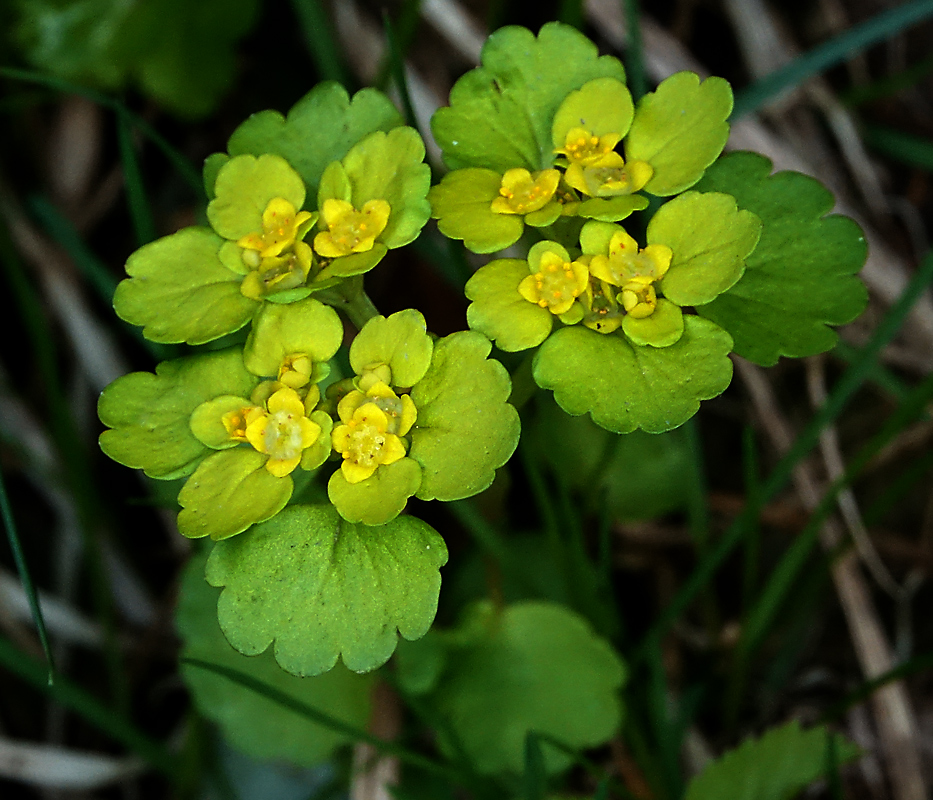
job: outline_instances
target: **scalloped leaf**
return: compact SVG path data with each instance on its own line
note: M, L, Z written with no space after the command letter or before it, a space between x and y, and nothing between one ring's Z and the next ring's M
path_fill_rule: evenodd
M424 317L418 310L406 309L386 317L378 316L368 320L351 344L349 356L351 366L360 376L366 368L373 364L388 364L392 373L392 387L409 387L420 381L429 367L434 344L427 332Z
M387 200L391 210L386 227L377 239L392 250L409 243L416 238L430 217L431 207L427 199L431 178L430 167L424 163L425 149L420 134L411 127L397 127L388 132L376 131L354 146L342 160L352 188L350 200L355 208L362 208L367 201L374 199ZM319 207L324 198L319 196Z
M798 721L794 720L782 726L769 730L759 739L750 738L709 765L688 784L685 800L787 800L824 775L826 770L828 736L834 736L836 743L837 763L843 763L858 757L860 751L841 736L829 733L823 725L802 731Z
M205 581L203 572L208 557L206 551L189 562L182 575L176 618L177 629L184 645L180 658L192 658L236 669L351 726L364 730L370 714L373 677L356 674L339 665L326 674L311 678L299 678L283 671L269 652L250 658L234 650L223 636L217 620L217 602L220 592ZM181 664L181 674L200 711L217 724L234 747L257 759L283 761L300 766L313 766L329 759L337 747L352 742L348 735L316 723L225 677L194 666Z
M267 110L252 115L235 130L228 142L228 150L231 156L249 153L258 156L264 153L274 153L284 157L301 176L309 188L309 193L314 195L324 170L330 162L342 159L352 146L374 131L388 131L402 124L401 116L389 99L376 89L364 88L351 97L339 83L328 81L319 84L295 104L285 117L277 111Z
M623 717L618 694L626 676L626 669L609 643L595 634L587 621L563 606L547 602L519 602L497 613L488 602L476 605L459 630L449 635L451 652L433 700L478 772L486 774L523 772L525 740L529 732L552 736L573 749L601 745L613 737ZM542 746L545 770L552 773L565 768L572 762L566 754L546 745Z
M633 118L634 106L631 94L623 82L612 78L600 78L587 83L578 90L570 93L562 102L555 114L552 125L552 145L555 149L564 147L567 133L572 129L581 127L593 135L616 134L621 138L628 132Z
M753 212L763 221L760 242L747 261L744 275L736 285L710 303L697 308L697 312L719 324L734 337L736 353L766 367L775 364L780 356L803 357L830 350L839 338L829 326L848 323L863 311L867 302L867 291L856 275L863 266L868 248L859 225L846 216L828 214L834 204L833 195L814 178L786 170L771 175L771 161L754 153L735 153L724 156L712 167L697 188L706 191L720 191L734 196L739 207Z
M662 206L649 223L646 237L649 244L663 244L671 248L673 256L669 270L660 283L664 296L680 306L693 306L707 303L731 287L740 279L745 267L745 260L754 249L760 237L761 222L753 213L737 208L734 198L727 194L691 192L680 195Z
M697 74L690 72L679 72L664 80L655 91L644 96L637 105L632 126L625 140L625 154L628 161L636 160L649 162L655 172L644 188L646 192L660 196L669 196L687 189L698 181L706 169L721 153L729 134L728 118L733 106L732 90L728 82L718 77L711 77L701 82Z
M191 432L189 421L194 410L203 403L225 394L248 397L258 380L245 369L239 347L158 363L155 373L137 372L120 377L104 389L98 401L98 414L103 424L111 428L100 435L100 446L109 457L128 467L142 469L149 477L168 480L191 474L208 450Z
M418 410L417 422L411 432L412 443L409 455L421 464L423 471L422 482L416 496L424 500L437 499L448 501L469 497L487 488L495 478L495 471L509 459L517 446L520 433L520 423L517 410L507 402L511 389L511 381L505 368L496 360L487 358L492 345L485 336L474 331L462 331L448 336L435 343L430 367L422 380L412 388L411 397Z
M654 434L678 427L695 414L701 401L717 396L728 387L732 376L732 364L728 357L733 341L725 331L701 317L684 316L684 334L677 343L667 347L636 346L619 334L601 334L581 326L567 327L553 333L534 356L533 371L535 381L543 388L552 390L559 405L572 416L589 412L595 423L615 433L627 433L639 428Z
M343 326L337 313L331 308L311 298L307 298L287 305L265 304L258 313L244 348L244 362L248 369L256 375L277 378L279 369L285 358L297 354L309 355L314 363L327 362L335 355L343 340Z
M495 213L491 209L492 200L498 196L502 178L501 174L492 170L471 168L454 170L445 175L440 184L433 187L428 195L432 206L432 217L437 219L440 232L451 239L463 240L465 246L474 253L490 253L504 249L519 240L524 229L524 218L520 215Z
M264 468L268 457L244 445L237 448L216 452L204 459L179 492L178 501L182 508L178 515L177 522L180 534L190 538L200 538L209 536L216 541L237 535L256 523L270 519L285 507L294 489L291 476L277 477Z
M126 322L143 327L143 335L150 340L162 343L202 344L238 330L248 323L260 304L242 295L240 291L242 276L225 267L217 255L224 241L207 227L189 227L143 246L131 255L126 264L126 272L130 277L119 282L112 302L117 315Z
M328 497L345 520L356 523L361 522L367 525L383 524L397 517L405 507L409 498L416 493L421 483L422 470L418 462L410 458L403 458L391 464L379 466L374 474L365 480L355 484L348 483L340 469L334 472L328 483Z
M558 108L570 92L597 78L612 77L624 82L624 71L619 61L611 56L599 56L596 46L573 27L556 22L543 25L537 37L529 30L516 26L502 27L489 36L482 50L482 66L472 70L458 80L450 94L450 107L437 110L431 121L432 132L443 151L444 160L449 168L486 167L502 173L515 166L535 171L553 164L552 123Z
M499 259L484 265L470 278L465 287L465 294L472 302L467 310L467 320L470 328L478 331L494 341L501 350L513 352L535 347L546 339L553 327L553 316L548 310L526 300L518 291L518 284L530 274L528 261L518 259Z
M263 215L270 201L275 198L282 198L289 201L297 211L305 204L306 188L300 176L280 155L266 154L258 157L243 155L229 159L218 170L213 187L214 196L207 206L206 214L212 228L225 239L236 241L249 234L263 231Z
M246 655L259 654L274 643L274 658L283 669L296 675L317 675L331 669L340 657L348 668L361 673L381 666L394 652L399 635L414 640L426 634L435 616L440 585L439 568L447 562L447 550L443 540L430 526L414 517L402 516L382 526L357 525L343 521L331 505L294 505L244 535L217 544L210 555L206 575L212 585L225 587L218 603L218 615L223 633L235 648Z

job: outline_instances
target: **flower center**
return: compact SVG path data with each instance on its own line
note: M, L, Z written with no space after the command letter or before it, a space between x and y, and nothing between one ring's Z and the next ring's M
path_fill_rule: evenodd
M357 211L349 202L331 198L324 201L321 214L329 229L316 235L314 242L314 249L320 256L334 258L367 251L373 248L376 237L382 233L387 224L390 212L390 205L384 200L374 199L366 202L361 210Z
M556 315L562 314L569 310L576 298L585 290L589 276L586 266L578 262L565 261L561 256L553 252L544 252L541 256L538 270L521 281L518 288L520 294L527 300L549 310Z
M254 449L269 456L266 466L267 470L277 477L285 477L298 466L303 452L317 441L321 432L320 426L306 417L304 404L295 390L286 386L271 395L266 404L266 412L258 415L246 425L245 436Z
M569 129L566 135L564 147L555 150L555 154L563 154L572 162L583 164L591 164L611 152L622 137L616 133L609 133L598 137L582 127Z
M533 174L521 168L507 170L502 179L499 194L491 203L491 210L496 213L509 214L527 214L541 209L551 201L557 189L561 174L555 169L546 169Z
M298 212L290 201L280 197L270 200L262 216L263 231L248 234L236 242L245 251L243 255L244 262L252 268L259 267L257 257L264 258L279 256L297 240L301 239L313 223L312 214L306 211Z
M653 313L657 305L657 298L655 289L651 280L642 279L629 282L623 287L619 299L627 314L637 319L648 317Z
M281 363L278 374L278 382L293 389L298 389L306 385L310 380L313 368L313 361L309 356L303 353L287 355Z

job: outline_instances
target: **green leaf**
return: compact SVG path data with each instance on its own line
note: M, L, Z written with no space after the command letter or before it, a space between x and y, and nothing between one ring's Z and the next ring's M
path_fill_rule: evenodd
M625 84L613 78L600 78L587 83L578 90L570 93L563 101L555 114L552 126L552 144L554 148L564 148L567 134L571 129L581 127L597 137L606 134L618 134L621 139L628 131L633 118L634 107L631 95Z
M397 645L397 631L406 639L418 639L426 633L435 617L440 581L439 568L447 562L447 551L442 538L428 525L413 517L402 516L383 526L355 525L342 520L332 507L295 505L245 535L216 544L208 561L207 578L212 585L225 587L218 604L219 623L230 644L247 656L261 653L274 642L275 661L284 669L296 675L316 675L331 669L339 656L350 670L361 672L375 669L389 658Z
M498 196L503 174L487 169L457 169L445 175L440 184L433 187L428 195L432 206L432 217L437 219L440 232L451 239L463 240L465 246L474 253L490 253L504 249L518 241L524 229L524 220L521 215L496 213L491 210L491 202Z
M624 82L624 71L618 60L609 56L599 56L596 46L573 27L552 21L542 26L537 38L527 29L515 26L501 28L488 37L482 52L482 66L469 72L457 81L450 93L450 107L439 109L431 120L432 132L443 150L445 163L452 169L471 166L489 168L502 173L513 167L523 167L532 171L548 167L553 163L552 124L557 110L570 92L597 78L612 77Z
M144 246L133 253L127 261L126 270L130 277L118 284L113 301L116 314L128 323L144 326L143 335L154 342L203 344L240 329L248 323L259 304L240 293L241 276L224 266L217 255L224 240L207 228L189 227Z
M796 720L783 726L771 729L758 740L750 739L711 764L698 776L691 781L687 789L686 800L720 800L727 797L731 800L789 800L825 773L828 737L835 736L839 762L848 761L858 756L858 749L839 736L831 735L822 725L803 732Z
M554 402L541 395L535 402L537 411L530 423L525 423L525 435L530 437L535 449L569 485L579 491L591 512L598 513L600 503L605 503L613 518L626 521L651 519L685 507L688 498L691 464L690 450L681 429L659 434L649 434L639 431L619 436L598 427L586 416L570 417Z
M244 368L241 351L237 348L229 349L162 362L156 368L156 373L138 372L121 377L105 388L98 401L98 413L103 424L113 429L100 434L100 446L107 455L125 466L142 469L149 477L169 480L190 474L208 451L190 430L189 419L200 404L224 394L248 397L258 380Z
M268 457L243 444L237 448L216 452L202 461L179 492L178 501L182 508L178 515L178 527L181 534L190 538L210 537L216 541L241 533L255 523L270 519L284 508L292 494L293 484L291 476L277 477L264 468Z
M487 358L492 345L484 335L473 331L460 331L435 342L430 369L412 389L411 396L418 410L418 418L411 433L412 443L409 455L421 464L423 471L422 482L416 496L424 500L437 499L448 501L468 497L485 489L493 482L496 470L510 458L518 443L520 428L518 413L507 401L511 390L511 381L505 368L496 360Z
M827 215L835 203L832 194L816 180L796 172L784 171L771 175L771 162L753 153L732 153L720 159L696 188L706 191L720 191L734 196L740 208L753 212L763 221L760 242L747 261L744 276L734 287L697 311L726 329L734 337L736 353L762 365L774 365L780 356L803 357L830 350L837 342L837 334L827 326L845 324L860 314L867 302L866 288L856 276L865 261L867 247L861 230L853 220L839 215Z
M421 483L422 470L418 462L410 458L404 458L389 465L380 465L372 476L356 484L347 482L340 469L334 472L328 483L328 497L342 517L349 522L376 525L384 524L397 517L406 506L408 498L416 493Z
M390 205L390 215L385 229L376 239L392 250L414 241L430 217L431 208L427 198L431 176L430 167L424 163L425 150L423 141L417 131L408 127L398 127L388 132L376 131L354 146L343 159L343 165L352 187L350 201L357 210L371 199L385 199ZM324 197L319 197L319 207L323 202Z
M459 631L449 634L451 651L440 684L432 697L479 773L521 773L524 765L524 744L528 732L555 738L572 749L601 745L613 737L621 721L619 691L625 679L625 667L608 643L595 635L585 619L557 604L545 602L524 602L511 605L498 613L487 603L474 607ZM545 743L542 747L546 771L555 772L568 766L570 757Z
M224 95L232 88L237 66L236 44L252 28L258 7L258 0L245 0L232 4L225 0L206 0L193 4L185 0L158 0L134 4L134 11L129 23L124 46L133 49L133 73L143 90L175 112L185 117L200 117L211 113Z
M275 304L264 304L257 315L244 349L244 364L254 375L277 378L281 365L287 356L308 355L315 364L329 361L336 353L343 341L343 326L336 312L331 308L313 299L309 298L285 305Z
M737 208L734 198L727 194L686 192L662 206L649 223L647 237L648 244L662 244L671 248L673 256L669 270L660 283L664 296L680 306L693 306L707 303L731 287L740 279L745 267L745 260L754 249L760 237L761 222L754 214Z
M258 156L264 153L275 153L285 158L299 173L314 195L323 173L329 163L342 159L355 144L374 131L388 131L402 124L401 116L386 96L377 90L369 88L363 89L350 98L346 90L338 83L328 81L319 84L293 106L286 118L276 111L268 110L254 114L238 127L229 139L228 150L231 156L248 153Z
M499 259L491 262L480 268L468 281L465 288L466 297L473 301L467 310L467 320L470 328L478 331L494 341L501 350L513 352L535 347L545 340L550 333L553 325L553 316L548 310L526 300L518 291L518 284L530 274L528 261L519 259Z
M190 560L182 576L176 619L179 634L184 644L180 658L193 658L236 669L294 698L355 727L365 728L371 709L372 677L355 674L339 665L326 674L312 678L299 678L282 671L270 653L248 658L234 650L223 636L217 620L217 602L220 592L205 582L204 574L207 552ZM329 759L337 747L351 741L348 735L323 726L216 673L182 664L181 672L199 710L207 717L219 725L226 739L239 750L257 759L283 761L300 766L312 766Z
M684 333L684 317L680 307L663 298L658 298L655 310L649 317L637 318L629 314L622 319L622 330L631 342L636 345L647 345L655 347L667 347L677 342Z
M721 78L711 77L702 82L694 72L679 72L664 80L655 91L644 96L638 103L631 129L625 140L625 154L628 161L636 160L649 162L655 173L643 189L647 192L659 196L669 196L687 189L698 181L707 167L719 156L729 135L729 126L726 121L732 109L732 92L728 82Z
M563 328L551 335L536 354L533 365L534 378L540 387L553 390L555 398L563 409L574 416L589 412L597 425L618 433L627 433L639 428L654 434L676 428L697 412L700 401L720 394L731 382L732 365L728 355L732 348L732 338L719 327L700 317L684 316L684 334L676 344L661 348L634 345L618 334L604 335L581 326Z
M213 189L214 197L208 205L206 213L210 224L217 233L225 239L236 241L250 233L263 233L263 214L272 198L282 198L290 202L298 212L304 204L306 195L304 183L298 174L281 156L265 154L258 157L243 155L229 159L221 167L216 176Z
M387 317L378 316L368 320L351 344L349 356L351 366L359 376L368 368L380 364L387 364L391 370L391 385L395 387L410 387L422 379L429 367L434 346L426 331L426 324L421 313L413 309L405 309Z

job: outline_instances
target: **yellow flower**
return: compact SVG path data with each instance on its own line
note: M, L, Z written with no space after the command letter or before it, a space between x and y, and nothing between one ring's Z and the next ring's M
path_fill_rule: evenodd
M592 197L608 197L632 194L645 186L653 175L653 169L647 162L639 161L625 162L621 155L612 151L595 160L584 162L572 161L565 174L565 182L583 194Z
M491 203L491 210L496 213L507 214L527 214L544 208L553 198L560 180L560 172L555 169L546 169L533 174L523 168L515 168L507 171L502 178L499 194Z
M358 483L372 476L380 465L395 463L406 456L406 447L401 438L409 432L417 417L416 407L408 395L397 396L385 383L379 382L371 386L366 393L355 390L347 394L338 404L338 414L343 424L334 428L332 435L333 448L343 456L341 468L345 479L352 484Z
M246 427L245 436L254 449L269 456L264 467L276 477L283 477L291 473L299 464L303 451L315 444L320 436L321 426L307 418L305 404L295 390L286 386L273 393L266 402L266 412L253 418Z
M586 165L595 163L608 154L612 152L622 137L619 133L609 133L598 136L593 135L590 131L581 127L569 129L565 137L565 143L563 147L554 149L555 154L565 155L571 164L581 164Z
M296 212L295 206L289 201L279 196L270 200L262 216L263 232L253 232L239 239L236 243L245 250L244 261L252 268L258 267L261 259L279 256L304 236L313 224L313 215L306 211Z
M556 315L564 314L569 310L578 296L585 290L589 280L589 271L581 261L566 261L558 252L546 251L541 254L536 270L533 266L533 273L522 280L518 287L519 293L527 300L534 303Z
M651 283L661 280L668 271L672 258L672 250L664 245L654 243L640 250L637 243L625 230L620 230L611 237L607 255L597 255L592 258L589 271L596 277L613 285L622 287L633 281L642 281Z
M328 230L317 234L314 240L314 250L323 257L335 258L371 250L375 242L375 238L381 234L387 225L391 209L389 203L384 200L376 199L368 200L359 212L347 201L331 198L324 201L321 211L324 222L328 226Z

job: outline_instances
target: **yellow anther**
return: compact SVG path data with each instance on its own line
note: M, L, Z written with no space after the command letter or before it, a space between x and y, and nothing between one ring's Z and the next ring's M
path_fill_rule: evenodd
M359 212L347 201L330 198L325 200L321 210L323 219L329 230L318 234L314 240L314 250L323 257L334 258L371 250L377 237L386 227L391 210L389 203L384 200L376 199L367 201Z
M555 169L547 169L532 174L527 169L515 168L507 171L503 176L499 194L491 203L491 210L496 213L509 214L527 214L541 209L550 202L554 195L560 179L560 173Z
M589 278L587 267L581 261L567 262L556 252L544 251L537 265L537 271L522 280L518 288L520 294L527 300L549 310L556 315L562 314L569 310L575 300L584 290Z

